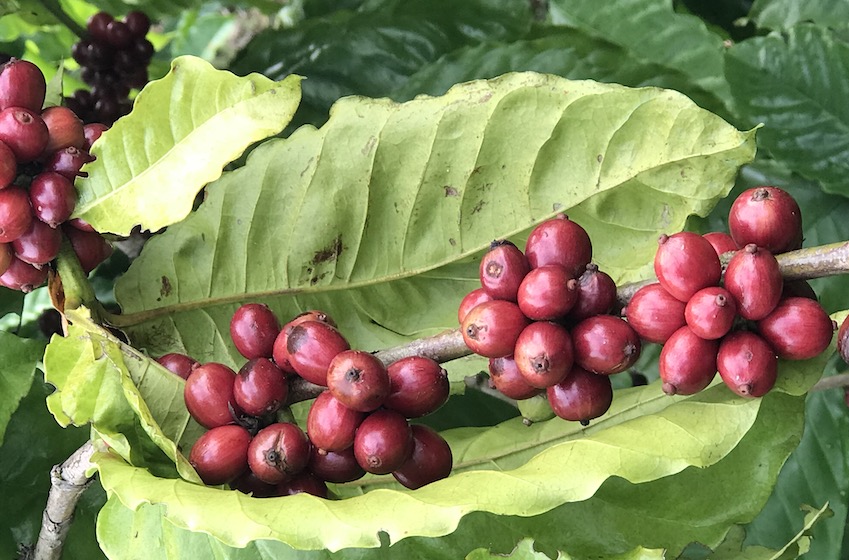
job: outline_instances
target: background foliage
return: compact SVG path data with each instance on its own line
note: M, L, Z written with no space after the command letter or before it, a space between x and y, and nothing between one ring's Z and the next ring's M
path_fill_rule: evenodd
M339 98L352 94L407 102L419 94L442 95L456 83L526 70L634 87L655 86L677 90L740 130L757 129L757 157L742 168L729 194L733 169L752 157L730 147L726 172L708 166L696 189L672 203L676 218L663 224L636 210L646 191L620 182L608 197L596 197L569 212L598 239L596 258L622 281L644 276L649 256L616 254L616 240L642 230L647 240L666 227L695 229L722 230L732 197L751 185L774 184L791 191L803 209L806 246L849 239L847 195L849 55L845 24L849 1L724 0L720 2L653 0L449 1L397 0L208 3L156 0L142 5L160 25L152 37L159 50L151 74L164 77L176 57L193 54L241 76L257 71L275 82L293 73L304 77L297 112L282 111L272 127L235 148L224 145L204 176L183 185L182 197L188 201L250 142L284 131L228 166L196 213L172 215L133 266L119 252L92 280L101 302L119 302L125 314L111 317L129 333L133 349L107 337L80 309L74 317L80 337L92 346L55 340L45 357L51 389L39 371L45 342L36 321L49 302L42 290L26 297L0 292L3 331L0 340L0 492L10 505L0 515L0 555L11 556L19 544L35 540L51 468L91 435L89 428L61 428L55 423L94 424L94 432L129 462L106 460L99 481L86 494L65 551L68 558L133 558L155 550L165 559L197 554L227 558L307 558L456 557L458 550L476 559L513 551L514 558L555 557L560 550L577 558L617 553L623 558L656 557L665 546L684 557L749 557L793 557L810 548L809 558L843 558L847 518L848 417L840 390L801 396L823 370L829 376L845 369L834 359L794 370L795 383L756 403L725 407L732 444L715 458L692 459L673 476L645 480L607 478L586 502L567 501L533 517L479 511L460 517L448 536L414 536L394 544L382 534L379 549L299 551L277 540L255 540L242 550L239 524L220 540L190 529L194 510L166 491L162 505L144 503L156 482L121 484L121 478L190 476L175 444L192 442L199 429L180 414L180 388L143 355L188 348L199 358L238 362L223 327L242 296L268 300L282 317L308 307L340 309L343 333L372 350L444 328L461 295L473 285L477 254L492 236L517 235L547 214L539 210L502 226L475 225L475 239L457 249L432 247L409 253L420 264L388 266L378 261L378 241L304 269L236 259L247 238L258 244L280 217L256 215L256 197L271 196L271 184L288 176L281 155L296 163L347 146L341 139L379 129L389 101L349 100L328 111ZM38 62L50 78L64 58L67 93L79 86L68 51L75 38L58 13L80 24L99 8L120 14L142 4L127 1L14 0L0 10L0 49ZM450 404L427 421L441 428L456 427L454 447L518 428L515 411L482 395L453 395ZM336 230L315 220L318 232L302 222L289 247L262 246L256 253L270 260L276 251L302 252L296 266L333 244ZM118 146L118 138L158 133L173 121L141 100L136 112L103 140L103 153ZM814 282L823 305L833 314L847 308L845 277ZM293 216L345 216L340 206L305 198L285 210ZM105 211L103 217L121 223L108 229L125 233L149 215ZM113 156L97 163L123 170L155 163ZM589 139L604 137L604 121L572 122ZM450 368L455 382L481 366L472 359ZM401 303L417 296L427 316L399 312ZM654 390L650 386L617 394L619 406ZM651 380L657 376L650 348L638 366ZM94 371L85 352L104 352L109 361ZM339 259L357 257L341 280L334 278ZM218 85L228 80L205 66L197 75ZM371 110L366 127L348 122L358 110ZM655 133L660 110L643 122L648 134ZM259 207L280 208L287 197L277 192L275 202ZM147 94L168 94L167 79ZM499 456L490 442L478 456ZM192 131L207 117L180 123ZM213 120L224 113L224 105L209 109ZM398 146L411 129L398 126ZM163 273L164 262L186 269ZM360 278L364 285L348 288L350 278ZM468 117L467 126L492 122ZM165 165L160 172L168 181L174 173ZM647 422L662 409L647 409ZM310 548L332 548L323 540ZM360 206L376 210L366 197ZM221 251L205 242L219 240ZM573 195L568 206L585 200Z

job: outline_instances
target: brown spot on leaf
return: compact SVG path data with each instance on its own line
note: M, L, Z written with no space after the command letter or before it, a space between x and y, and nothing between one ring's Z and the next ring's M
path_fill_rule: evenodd
M460 196L458 190L453 187L449 185L445 185L443 188L445 192L445 196L447 197L451 196L452 197Z
M603 156L602 154L598 154L596 158L598 163L601 163L603 160Z
M453 238L449 238L448 241L451 246L456 246L456 240Z
M172 290L172 286L170 281L167 276L163 275L161 278L161 282L160 295L163 297L168 297Z
M477 203L472 209L470 213L473 214L480 212L482 209L486 204L485 200L481 200L477 202Z
M328 246L320 250L315 253L311 263L315 265L337 259L341 254L343 250L343 247L341 239L341 234L339 234Z

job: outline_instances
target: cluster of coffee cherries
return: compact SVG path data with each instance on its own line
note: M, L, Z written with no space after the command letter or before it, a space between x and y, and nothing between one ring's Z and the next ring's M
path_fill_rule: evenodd
M0 68L0 285L13 289L28 292L44 283L48 273L47 265L59 252L63 234L68 238L86 272L90 272L111 254L111 246L86 223L78 219L70 220L78 198L74 182L84 164L94 159L87 150L106 128L103 124L84 125L74 112L63 106L43 107L47 83L40 69L31 62L12 58Z
M836 326L818 302L812 289L803 281L785 282L774 255L802 247L801 211L790 193L776 187L762 186L744 191L733 203L729 215L729 232L711 232L703 236L690 232L661 236L654 263L657 282L640 288L633 296L624 311L628 321L642 339L663 345L659 361L659 371L665 393L687 395L697 393L709 385L718 371L725 384L734 392L744 397L759 397L771 390L777 380L778 359L805 360L821 354L829 345ZM723 277L720 255L730 257Z
M318 311L306 311L281 327L275 315L265 304L249 303L238 307L230 323L230 336L238 351L248 360L237 372L221 363L201 364L183 354L168 354L157 359L161 365L186 379L183 399L191 416L208 430L194 443L188 458L204 482L210 485L229 484L234 488L261 498L303 492L328 497L327 483L350 482L368 474L392 474L403 486L414 489L449 475L454 462L450 447L438 432L424 425L412 424L408 420L430 414L446 402L450 393L447 372L434 360L420 356L410 356L386 365L371 353L352 349L328 314ZM299 377L320 389L308 412L305 431L294 422L279 420L278 412L287 404L292 380Z
M122 20L114 18L111 14L102 11L93 15L87 22L88 36L75 43L72 48L72 57L81 67L81 78L91 89L79 89L65 102L86 122L99 122L111 125L118 118L129 113L131 109L131 103L128 97L131 89L141 89L148 81L148 66L154 53L154 47L146 37L151 25L150 19L142 11L129 11Z
M495 241L480 263L480 288L471 291L461 302L458 313L463 338L470 351L489 359L490 380L493 387L510 398L524 400L545 392L552 411L561 418L585 424L609 410L613 395L610 375L628 370L639 357L641 345L638 335L621 317L610 314L615 310L617 292L614 280L592 263L592 245L588 233L579 225L562 214L537 226L529 235L524 252L509 241Z

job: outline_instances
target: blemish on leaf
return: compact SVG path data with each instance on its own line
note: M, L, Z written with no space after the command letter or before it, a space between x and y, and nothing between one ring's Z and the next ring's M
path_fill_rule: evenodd
M170 281L167 276L163 275L161 278L161 282L160 295L163 297L168 297L172 290L172 286Z
M667 228L671 223L671 214L669 206L666 204L664 204L662 210L660 218L660 224L661 228Z
M472 209L470 213L470 214L474 214L480 212L485 205L487 204L485 200L481 200L477 202L477 203Z
M557 202L552 204L552 210L556 212L557 211L561 210L563 208L563 204Z
M451 246L456 246L456 240L453 238L449 238L448 241Z
M482 166L476 166L473 170L469 176L474 175L480 172L482 168Z
M485 103L491 99L493 95L494 94L490 91L485 93L480 97L479 102L481 103Z
M445 192L445 196L448 197L454 197L459 196L459 191L455 188L449 185L445 185L443 188Z
M316 252L311 262L314 266L315 265L337 259L341 254L343 250L343 247L341 239L341 234L339 234L328 246Z
M374 148L377 143L377 139L375 136L371 136L361 151L363 155L367 155L372 152Z

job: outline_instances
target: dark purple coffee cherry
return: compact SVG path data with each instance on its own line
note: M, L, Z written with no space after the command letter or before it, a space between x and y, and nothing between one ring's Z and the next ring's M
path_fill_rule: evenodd
M524 278L519 287L518 294L518 305L523 314L530 319L540 321L556 320L565 317L573 307L578 298L578 282L567 269L559 265L545 265L531 270Z
M10 186L17 176L17 161L14 153L4 142L0 141L0 190Z
M818 302L818 298L816 293L807 281L801 280L785 281L783 286L781 299L792 297L804 297Z
M70 109L62 106L54 106L44 109L41 113L41 117L48 129L48 142L44 149L45 153L52 153L58 150L73 146L77 148L83 148L85 143L85 137L82 120Z
M108 25L114 20L113 16L105 11L101 11L96 13L90 17L87 23L87 29L93 40L99 43L108 43L107 30Z
M706 239L712 245L718 256L721 256L726 253L730 252L737 251L739 248L735 241L728 233L720 232L710 232L702 235L702 237Z
M27 191L18 186L10 186L0 191L0 243L10 243L22 235L29 229L33 219L33 213Z
M267 305L258 303L249 303L240 306L233 315L229 324L231 338L240 354L250 360L256 358L271 358L273 354L273 348L274 342L280 331L280 325L275 315Z
M18 163L26 163L34 160L42 154L48 142L49 136L48 128L42 119L37 113L21 107L8 107L0 112L0 141L4 142L13 152Z
M308 381L317 385L327 386L327 372L331 362L336 355L343 351L351 349L349 343L340 332L327 323L313 320L307 320L288 329L286 341L286 357L289 363L296 373Z
M82 149L88 152L90 151L92 146L109 127L101 123L90 123L84 125L83 129L84 131L84 143Z
M662 348L659 360L659 371L662 382L662 390L668 395L691 395L699 392L708 386L714 378L717 370L717 354L719 347L719 340L709 340L696 335L690 327L684 326L671 335Z
M722 269L719 257L710 242L698 234L684 231L668 236L663 234L659 239L659 246L655 256L654 269L660 285L675 298L685 303L700 289L718 284L721 278Z
M158 363L173 373L184 379L188 379L193 370L201 365L198 361L182 353L168 353L156 359Z
M462 300L458 308L458 322L462 324L469 311L481 303L495 299L487 291L482 288L477 288L468 293Z
M202 365L192 371L185 383L184 390L184 401L191 416L200 424L208 429L223 425L234 423L242 412L234 400L233 389L236 373L226 365L212 362Z
M385 409L380 409L370 413L362 422L356 431L353 449L357 461L365 471L375 474L388 474L402 466L411 455L414 447L411 428L406 418L398 412Z
M248 469L247 452L251 439L250 433L244 427L237 425L224 425L213 428L201 435L192 447L189 456L189 462L193 466L204 483L208 485L216 485L225 484L234 480Z
M117 20L113 20L107 24L105 31L108 44L118 50L124 49L130 46L133 40L133 34L125 23Z
M613 279L606 273L600 270L597 265L590 263L578 279L577 298L575 303L568 315L568 319L575 323L592 316L606 314L610 312L615 306L617 297L617 288Z
M792 297L781 300L772 312L757 323L758 332L775 350L780 359L803 360L816 357L827 349L831 342L835 327L834 323L822 307L817 301L803 297Z
M736 394L746 397L761 397L771 390L777 380L777 368L778 360L774 349L758 334L748 331L735 331L723 338L720 343L717 359L717 365L718 371L724 383Z
M234 381L233 393L236 404L248 415L257 416L263 416L277 411L288 398L288 383L284 373L272 362L266 358L254 358L241 367Z
M671 295L658 283L653 283L642 287L634 294L623 311L629 324L644 341L662 344L676 331L686 324L685 313L686 303L679 300Z
M61 224L69 219L75 208L77 200L77 192L72 181L59 173L48 171L44 171L35 176L32 180L29 191L29 199L33 213L37 219L53 228L57 228Z
M24 262L37 266L42 266L50 262L58 255L62 240L61 232L38 220L33 220L28 230L11 243L17 257Z
M639 337L635 331L628 323L617 317L609 315L598 315L582 321L571 330L574 349L574 361L581 367L593 373L608 375L622 372L631 367L640 355L641 345Z
M503 300L493 300L474 307L467 315L461 326L461 333L468 348L473 352L479 355L491 358L503 357L513 354L513 350L520 333L530 322L515 303Z
M588 234L581 226L571 220L563 213L554 218L541 223L532 230L526 243L525 254L532 268L553 264L563 266L574 277L579 276L592 259L592 245Z
M47 279L48 271L48 267L36 267L23 261L13 255L5 271L0 277L0 285L10 289L26 293L30 292L44 284Z
M726 289L716 286L701 289L686 303L685 314L686 321L693 333L702 338L712 340L719 339L730 331L737 316L737 310L734 298Z
M416 489L431 483L448 477L453 467L453 456L450 446L440 434L428 426L422 425L412 425L413 450L410 456L402 465L392 472L393 477L404 486L409 489Z
M313 445L309 464L306 469L320 479L332 483L343 483L357 480L365 475L365 471L356 460L352 446L340 451L325 451L321 452Z
M771 186L763 186L750 189L740 194L731 206L728 223L731 236L740 248L751 243L777 254L801 248L803 238L801 211L795 199L787 192L779 188Z
M328 498L328 489L326 484L311 473L307 472L302 472L281 483L276 486L276 491L279 496L288 496L303 493L309 494L317 497L324 498Z
M309 461L311 452L311 444L302 430L293 423L282 422L271 424L262 429L254 436L247 450L247 458L250 469L260 480L269 484L278 484L292 477L305 469Z
M36 113L41 111L46 96L46 82L44 76L39 68L31 62L13 58L4 64L0 70L0 111L10 107L21 107Z
M280 495L277 490L276 485L271 485L261 481L255 474L248 469L234 480L230 482L230 488L251 496L257 498L261 498L276 497Z
M549 387L561 381L573 367L574 357L572 340L568 330L563 326L550 322L533 322L522 331L516 343L513 357L521 375L529 385L542 389Z
M134 10L127 13L124 17L124 22L134 38L144 38L150 29L151 21L145 13L137 10Z
M78 176L86 177L87 173L80 170L87 163L94 161L94 157L85 151L72 146L55 152L46 158L44 167L45 171L52 171L60 174L72 181Z
M307 433L313 444L319 451L341 451L353 445L356 431L367 414L346 407L331 395L330 391L323 391L315 400L311 406L307 418Z
M389 376L386 368L382 362L373 355L367 352L356 350L346 350L337 354L330 363L326 374L327 384L330 393L346 407L363 412L369 412L381 406L389 395L391 389Z
M613 395L612 384L609 376L593 374L578 366L574 366L564 379L557 384L547 388L547 398L552 410L558 417L571 421L577 421L586 426L590 420L600 417L609 410L612 403Z
M513 356L490 359L488 367L490 378L490 385L506 396L516 400L522 400L530 398L540 393L544 390L536 387L527 382L518 367Z
M769 251L758 247L753 244L749 244L735 254L729 262L726 270L724 282L726 288L731 294L737 304L737 311L744 319L756 321L764 318L778 305L783 289L783 280L777 260Z
M447 372L439 363L432 359L422 356L410 356L391 363L387 368L390 384L390 392L384 403L385 407L396 411L408 418L417 418L431 413L437 410L448 400L450 392L450 385Z
M525 276L531 269L527 259L522 251L509 241L493 241L490 251L485 254L480 263L479 274L482 287L492 298L516 302L519 287Z
M111 255L113 250L111 245L99 234L85 231L72 227L62 227L62 230L68 239L77 257L84 272L88 274Z

